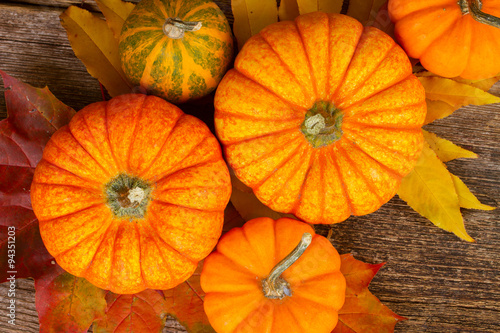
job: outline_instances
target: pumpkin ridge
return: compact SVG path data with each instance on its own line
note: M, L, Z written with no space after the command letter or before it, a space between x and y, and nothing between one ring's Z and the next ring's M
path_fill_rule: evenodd
M378 70L380 65L388 56L397 45L392 39L392 45L386 52L379 60L370 72L364 77L357 77L357 81L358 85L354 90L349 91L349 93L344 100L340 103L336 103L335 99L336 99L339 91L345 84L345 79L351 67L353 61L356 57L358 53L357 52L360 46L359 45L363 38L369 31L374 29L379 30L379 29L371 27L365 27L359 39L355 50L348 65L344 76L341 82L338 86L334 93L332 94L335 106L341 104L353 97L364 85L373 74L375 72ZM352 104L354 105L358 103Z
M79 118L81 119L81 120L84 125L85 126L89 136L91 136L94 144L97 143L97 140L96 140L92 130L91 129L88 123L87 118L85 115ZM109 139L109 135L105 135L108 137L108 147L110 151L112 156L114 157L113 153L111 151L111 147ZM117 170L118 168L118 166L116 162L116 159L114 159L114 166ZM106 128L106 132L107 130L107 122L105 122ZM74 136L72 132L71 132L71 128L70 126L70 131L72 135ZM106 107L106 105L104 108L105 111ZM105 114L106 116L106 111Z
M299 81L299 80L281 56L273 47L270 42L266 39L264 35L260 34L258 35L262 38L272 51L277 57L284 68L288 71L298 84L301 89L304 96L308 96L309 95L307 91L306 91L304 87L305 83ZM314 76L311 71L311 76L313 84L313 90L315 94L315 99L317 99L317 95L316 80L315 81ZM306 54L306 58L308 62L310 72L311 70L310 66L309 58L307 54L304 47L304 53ZM297 29L299 36L300 36L300 32L299 32L297 27L295 28ZM302 43L303 43L302 36L301 39ZM254 80L252 79L252 81L256 81Z
M279 189L278 188L268 200L272 201L282 194L283 190L287 184L288 180L295 176L296 172L297 173L301 166L300 164L297 164L294 169L295 170L291 174ZM312 151L307 147L302 151L301 158L304 158L306 154L309 155L308 162L308 168L306 172L306 176L311 167L311 158L315 152L313 149ZM292 211L296 210L298 204L300 204L300 195L302 191L304 185L305 177L302 182L301 187L298 193L298 195L294 202L291 205L293 206ZM301 146L299 143L299 147Z
M282 148L277 146L271 150L268 150L263 154L257 158L250 161L245 161L245 163L240 164L239 163L238 168L242 168L247 167L253 164L254 163L259 162L267 158L273 153ZM262 137L252 138L244 141L240 141L226 146L225 149L227 149L234 145L238 145L242 142L247 142L256 139L264 137L265 136L260 136ZM301 140L300 136L298 136L294 138L283 143L288 145L295 142L296 141ZM290 129L290 132L295 131L295 129Z
M172 125L168 134L166 135L161 147L153 158L150 159L149 164L147 167L143 168L142 172L138 173L138 177L145 178L144 176L149 170L152 166L154 162L158 157L165 147L165 145L169 139L181 118L185 116L185 114L181 113L172 124Z
M169 38L164 34L162 37L155 40L156 44L151 50L147 56L144 61L145 63L144 69L142 73L141 77L139 81L140 85L144 87L147 86L147 82L152 80L152 69L156 61L158 56L159 50L169 48L171 45ZM169 85L165 90L170 90L171 86ZM177 67L177 65L182 66L181 62L174 66ZM165 77L166 76L171 73L165 73Z
M98 247L97 245L96 250L93 255L92 258L87 266L82 273L82 277L88 278L87 277L87 272L90 268L97 254L107 235L109 230L112 226L113 225L113 221L111 221L108 225L105 231L104 233L103 231L103 236L100 241Z
M91 175L95 174L94 170L91 169L86 166L88 165L84 163L70 154L67 149L62 148L60 145L55 143L54 139L52 142L51 140L51 145L55 147L59 150L65 155L72 161L81 168L86 170ZM98 164L94 157L87 152L84 147L82 147L80 143L76 141L80 147L84 150L87 155L91 157L91 159L95 161L97 166L98 166L107 177L112 176L108 173L107 169L103 168L99 163ZM44 158L45 161L57 166L62 169L73 173L73 172L55 164L55 162L50 160L46 158ZM75 138L74 137L68 129L68 133L70 133L73 138Z
M356 174L358 175L358 179L362 179L367 187L370 191L376 198L378 201L378 206L376 207L380 207L384 202L377 191L374 187L372 182L367 179L364 173L360 171L359 164L352 160L352 159L345 149L339 145L337 148L341 151L344 156L344 157L351 167L351 168L355 170Z
M194 259L188 257L170 244L161 236L161 234L158 229L154 224L149 221L148 220L149 226L149 227L153 229L154 230L158 240L164 244L168 248L172 250L172 252L175 252L196 266L197 262L193 260ZM167 228L172 229L176 229L178 228L174 228L167 224ZM155 212L151 214L157 216ZM164 261L168 262L168 259ZM155 219L158 220L160 219Z
M96 187L101 187L101 183L94 180L85 178L76 174L57 165L52 162L45 159L43 159L44 163L45 163L49 164L58 169L68 173L87 182L91 183L95 183ZM90 187L86 187L74 185L72 186L76 187L80 187L82 188L90 191L95 190L100 192L102 190L96 188ZM46 183L47 182L36 181L37 184L56 185L64 186L67 184ZM35 182L35 180L32 181Z
M182 167L181 169L175 169L182 161L184 159L180 159L178 163L171 165L170 169L165 171L160 175L157 177L155 177L155 182L163 180L165 178L170 176L170 175L182 170L213 160L209 160L198 162L192 165ZM207 140L209 139L209 136L206 136L198 143L188 152L184 158L188 156L199 147Z
M326 159L328 164L330 164L335 168L340 179L340 183L342 184L342 191L346 204L347 202L349 215L352 215L353 209L352 203L346 187L346 183L341 171L333 150L335 150L333 148L337 146L330 146L329 149L324 151L323 155ZM326 197L325 200L326 202Z
M404 174L399 173L398 171L390 168L386 165L383 163L379 161L368 152L363 149L363 147L355 143L355 141L351 139L347 138L346 138L354 144L362 151L373 159L377 161L382 165L389 170L390 170L401 177L407 176L406 175L406 173ZM370 141L370 142L373 146L378 147L386 152L391 152L389 153L397 154L398 152L388 147L383 145L380 143L374 141ZM362 137L365 141L369 141L366 138L362 136L358 133L351 131L351 135ZM400 160L404 160L404 162L408 162L408 158L402 155L401 154Z
M349 138L345 138L346 142L347 142L357 149L366 156L368 157L375 162L382 168L388 172L399 181L401 181L402 177L399 173L389 167L376 159L369 154L356 144L350 139Z
M344 109L344 120L348 120L350 122L357 122L354 119L358 116L362 116L369 115L375 113L382 113L390 111L395 111L406 108L411 107L420 107L426 104L424 103L426 102L421 102L417 103L407 104L397 107L387 108L378 109L374 109L371 111L359 111L353 114L349 112L347 112L352 106L348 108Z
M208 2L202 3L201 3L195 7L188 9L190 10L184 13L178 13L178 16L181 16L183 21L191 21L190 17L196 13L197 12L203 10L208 9L213 7L211 3L207 1ZM187 5L186 8L189 8Z
M377 65L364 79L354 90L350 91L348 97L341 101L341 105L347 102L349 103L350 99L356 95L365 85L380 68L382 63L386 60L393 51L400 46L395 43L388 51L385 55ZM372 92L361 99L349 105L348 107L354 106L364 102L377 94L382 92L407 79L413 74L410 70L409 72L405 77L399 78L399 80L393 82L386 86L381 89L372 91ZM386 83L390 81L387 79Z
M108 143L108 147L110 148L110 152L113 159L118 170L123 169L123 166L121 166L115 154L113 146L111 143L109 127L109 118L110 120L109 113L110 104L109 102L105 104L104 114L105 122L104 121L105 127L106 136Z
M185 171L186 169L195 168L214 163L219 161L216 155L213 159L206 160L177 170L155 181L156 184L160 183L166 180L166 178L176 175L177 173ZM221 186L202 186L200 185L195 187L206 188L216 188ZM181 189L179 188L166 188L169 189ZM189 186L188 188L194 188L193 186ZM180 187L183 188L187 188L185 187Z
M305 186L309 173L313 166L314 160L316 160L318 153L316 150L312 150L311 155L308 162L309 164L308 168L305 173L304 176L300 189L298 193L297 200L294 205L294 208L292 209L292 213L295 214L300 206L301 204L301 199L304 195L303 191L304 193Z
M136 116L133 120L130 125L134 126L134 128L132 132L132 138L129 143L129 147L127 149L126 162L127 166L126 170L131 173L135 173L136 172L131 172L130 161L130 155L135 142L137 138L137 132L139 128L139 124L140 120L143 116L144 110L146 104L147 98L143 98L141 104L138 108L138 112Z
M295 154L299 151L300 148L302 148L302 143L299 142L299 143L295 149L278 164L276 165L274 169L278 169L280 168L291 160ZM269 177L270 177L274 174L274 170L271 171L271 172L253 186L252 185L252 189L257 189L265 183Z

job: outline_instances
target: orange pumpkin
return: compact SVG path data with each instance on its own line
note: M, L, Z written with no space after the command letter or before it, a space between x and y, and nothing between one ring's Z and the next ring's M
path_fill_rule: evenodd
M252 189L262 202L276 211L293 214L310 223L337 223L352 215L363 215L373 212L395 195L401 180L413 167L421 151L423 140L421 129L426 113L425 92L418 80L412 73L412 67L406 54L388 35L372 27L363 28L357 20L343 15L317 12L300 16L293 22L280 22L267 27L247 41L235 60L235 67L226 74L217 90L215 98L215 120L216 132L223 145L227 160L238 178Z
M40 224L40 232L45 245L61 267L74 275L85 278L98 287L122 294L139 292L144 289L168 289L187 279L197 267L197 262L206 257L216 244L222 229L224 209L229 199L231 188L229 174L216 139L203 122L183 112L173 105L157 97L141 95L123 95L106 102L93 103L78 112L67 126L61 128L51 137L44 150L42 159L36 168L31 189L32 206Z
M284 218L275 221L269 218L257 218L248 222L241 228L232 229L220 239L216 250L205 259L201 276L201 287L205 293L204 308L211 325L218 333L235 332L264 333L299 332L330 333L338 322L338 311L344 304L346 283L344 277L340 271L340 257L336 250L326 238L315 233L311 226L296 220Z
M478 80L492 77L500 73L500 63L498 59L500 52L500 8L498 0L390 0L388 6L390 17L395 23L395 34L398 41L411 57L419 59L422 65L431 72L446 77L455 77L460 76L466 79Z

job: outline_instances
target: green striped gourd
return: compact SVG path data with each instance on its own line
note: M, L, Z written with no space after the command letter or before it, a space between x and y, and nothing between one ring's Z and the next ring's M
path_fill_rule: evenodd
M217 85L222 78L232 58L233 50L233 40L229 24L224 14L216 4L209 0L143 0L138 3L124 23L119 42L119 52L123 69L127 77L133 84L150 93L164 98L175 103L180 103L205 96L215 89Z

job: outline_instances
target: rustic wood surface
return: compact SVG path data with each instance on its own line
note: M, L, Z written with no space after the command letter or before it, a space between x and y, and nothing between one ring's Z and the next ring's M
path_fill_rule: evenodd
M387 262L371 283L370 290L386 305L398 314L409 319L396 325L396 332L500 332L500 210L488 211L462 210L466 227L476 243L468 243L436 227L430 222L416 213L396 196L374 214L353 218L333 227L333 243L340 253L352 253L357 259L371 263ZM60 13L71 4L82 5L78 0L17 0L0 3L0 69L20 80L37 87L47 86L63 102L77 110L88 104L102 99L99 83L88 74L81 62L75 57L59 20ZM500 195L500 105L464 107L449 117L426 126L432 132L478 154L479 159L461 159L446 163L451 172L459 176L484 204L498 206ZM34 303L34 282L28 279L17 280L17 326L7 324L8 287L5 283L0 285L0 332L38 332L38 319ZM183 327L169 319L163 332L184 332ZM0 93L0 120L6 117L5 99ZM229 0L217 1L231 19ZM98 9L92 0L86 0L83 7L94 11ZM500 84L496 84L490 92L500 96ZM320 232L326 235L329 227L321 227ZM189 113L197 108L186 106Z

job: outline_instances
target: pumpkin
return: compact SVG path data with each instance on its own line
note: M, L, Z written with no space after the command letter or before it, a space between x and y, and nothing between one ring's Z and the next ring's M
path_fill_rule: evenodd
M40 231L45 246L61 267L73 275L85 278L96 286L120 294L135 293L147 288L156 289L168 289L182 282L192 274L200 260L206 257L215 246L221 233L225 208L229 199L231 188L229 174L217 140L204 123L192 116L184 114L180 109L158 97L131 94L88 105L76 114L67 125L55 132L45 147L42 158L36 168L31 189L31 199L34 212L39 221Z
M227 161L239 179L253 190L258 199L275 211L293 214L310 223L335 223L345 220L351 215L363 215L373 212L395 195L401 180L413 167L422 149L423 139L421 128L426 115L425 91L412 72L412 67L406 54L388 35L373 27L364 28L358 21L345 15L316 12L297 17L295 21L280 22L270 25L248 40L236 58L234 68L227 73L217 89L215 97L215 119L216 133L223 145Z
M123 71L131 83L145 89L149 93L162 97L174 103L181 103L185 101L202 97L213 91L223 76L232 58L233 50L233 40L229 24L224 14L214 2L207 0L142 0L132 11L124 23L119 41L119 53Z
M495 0L425 0L390 0L388 6L390 17L395 23L395 35L398 41L411 57L419 59L422 65L431 72L446 77L455 77L459 76L466 79L477 80L492 77L500 73L500 63L498 59L500 52L500 10L499 2Z
M310 225L293 219L285 218L275 220L265 217L250 220L241 228L234 228L221 237L216 250L205 259L201 276L201 287L205 293L204 308L211 325L219 333L239 332L264 333L299 332L330 333L338 322L338 311L344 304L346 283L344 277L340 271L340 256L332 245L325 237L316 234Z

